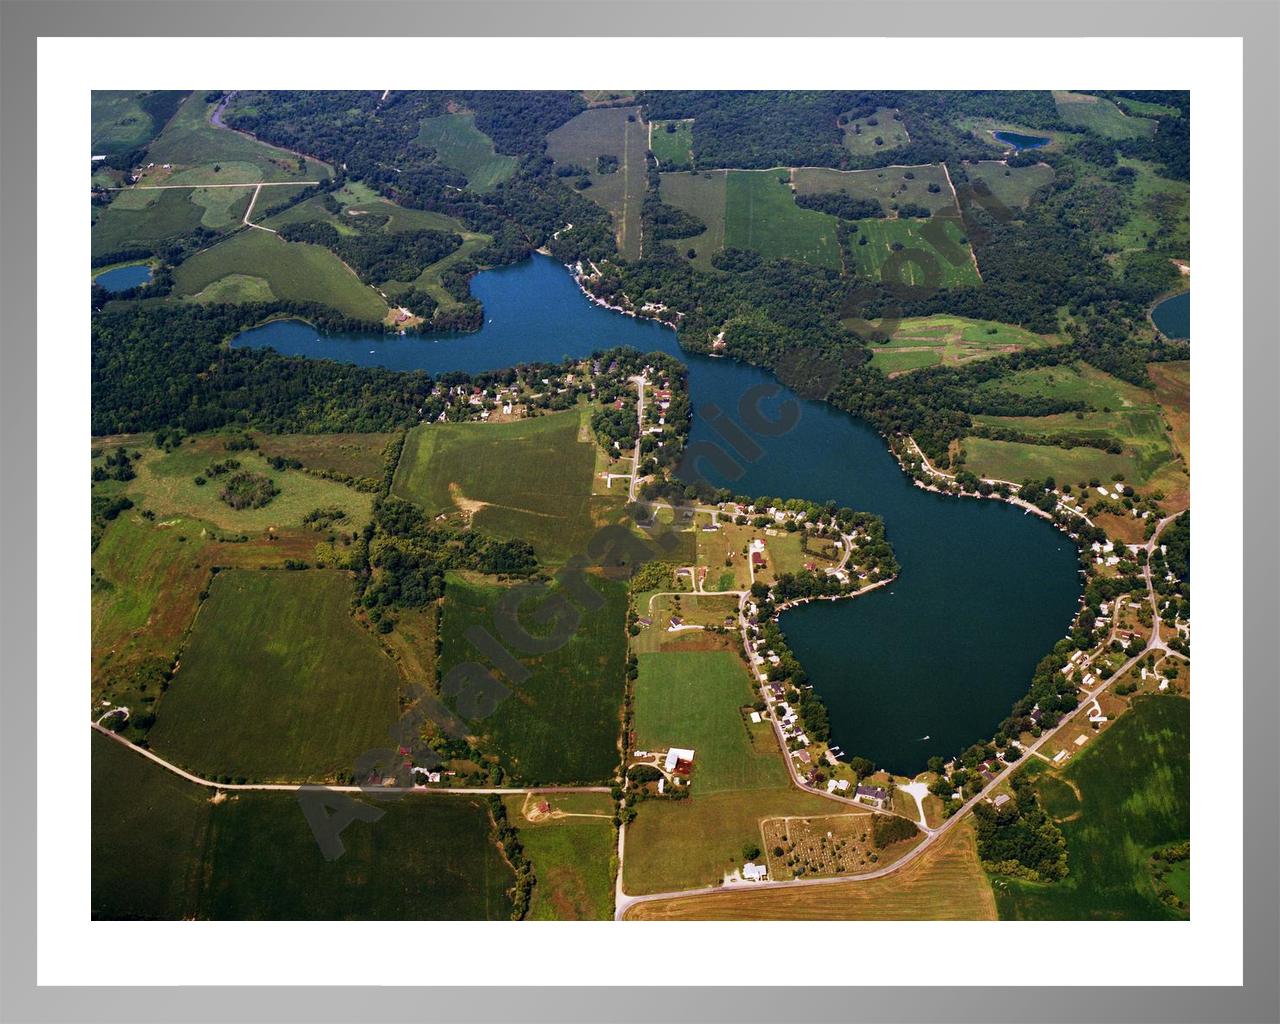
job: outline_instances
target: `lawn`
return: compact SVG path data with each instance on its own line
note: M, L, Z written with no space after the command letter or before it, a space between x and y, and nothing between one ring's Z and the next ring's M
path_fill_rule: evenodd
M803 167L794 169L793 181L797 195L843 193L855 199L876 199L887 215L891 215L899 204L913 203L935 212L955 208L954 193L942 164L927 164L906 167L898 166L875 169L844 171L826 168ZM938 191L930 191L930 186L935 186Z
M1041 347L1056 342L1056 338L1037 335L1017 326L940 314L927 317L904 318L885 345L872 344L873 364L887 374L902 373L919 367L943 364L957 365L1002 354Z
M186 95L180 91L141 91L93 90L91 97L91 145L93 155L117 155L146 146L161 130Z
M767 259L790 259L836 270L842 267L840 248L836 235L837 218L821 212L801 208L796 204L788 181L789 173L785 167L761 171L735 170L728 172L725 193L725 246L757 251Z
M1052 183L1054 176L1053 168L1043 163L1020 167L1008 167L1004 161L994 160L965 165L964 170L971 186L985 185L993 198L1010 210L1017 210L1027 206L1038 190Z
M1041 762L1031 766L1045 807L1060 820L1059 826L1068 842L1069 875L1061 882L1037 884L1002 878L995 879L995 895L1001 918L1065 920L1172 920L1182 916L1158 901L1153 890L1148 859L1153 849L1188 838L1190 825L1189 701L1180 697L1160 696L1136 699L1132 708L1071 761L1058 780Z
M380 322L387 315L388 305L373 288L366 286L329 248L300 242L288 242L266 230L244 229L185 260L175 271L174 295L209 301L208 287L234 274L259 279L266 284L275 298L291 301L315 302L356 318Z
M259 532L274 527L301 525L305 516L317 508L338 507L348 516L341 528L358 531L371 517L372 494L294 469L275 471L259 451L226 451L221 438L213 434L169 452L147 447L136 467L137 477L128 483L126 493L140 506L152 509L161 518L190 515L227 531ZM226 476L208 476L209 466L230 459L240 463L240 470L266 475L279 489L279 493L262 507L235 509L220 498ZM199 475L208 481L202 486L194 482Z
M505 586L471 581L453 573L448 577L440 626L442 681L458 664L489 661L467 637L468 630L482 629L503 644L531 675L517 686L505 675L502 682L511 692L501 694L492 713L472 718L470 726L483 750L496 757L510 779L531 785L558 783L597 783L607 781L616 769L624 683L626 591L624 584L595 577L592 584L603 600L599 608L582 610L566 593L527 602L518 610L520 625L535 641L549 637L554 626L567 621L573 626L568 641L541 652L525 652L499 621L499 602L508 591ZM550 616L550 622L536 621L540 610ZM445 703L453 703L446 684Z
M515 156L496 154L492 140L475 126L474 115L469 113L443 115L424 120L414 143L435 150L439 162L466 175L469 189L483 193L497 184L510 178L519 162Z
M719 529L710 533L699 530L695 533L697 546L697 564L708 568L704 589L717 590L746 590L750 587L751 577L748 556L743 554L743 550L759 531L752 527L723 524Z
M901 120L895 118L897 109L881 107L868 116L849 119L843 127L845 148L856 156L866 156L900 147L910 140L909 133Z
M693 120L655 121L651 123L650 147L663 170L676 170L688 168L692 163L693 133Z
M488 812L480 798L416 795L377 803L384 815L376 822L355 822L340 832L344 853L334 861L325 861L294 793L242 793L213 804L209 790L186 782L102 735L92 736L92 917L96 920L144 919L161 920L507 919L510 914L509 888L514 878L491 839Z
M674 900L659 900L636 905L625 915L628 920L994 920L995 908L991 887L978 861L972 827L962 823L941 841L898 872L882 878L817 886L753 890L749 887ZM627 852L632 851L629 833Z
M886 280L908 285L935 288L974 286L981 281L961 225L955 217L938 218L932 222L905 218L870 219L853 222L856 229L849 241L847 249L851 273L874 280ZM941 229L947 242L940 248L933 241Z
M610 212L613 218L619 251L626 259L637 259L641 254L641 212L646 186L645 156L648 146L648 131L638 107L599 107L585 110L547 135L548 153L558 166L575 166L586 170L592 186L582 193ZM599 156L613 156L619 163L618 170L608 174L597 173Z
M203 92L197 91L186 100L147 151L147 162L156 164L143 178L142 184L205 184L326 179L332 176L332 168L318 160L304 159L235 131L214 126L209 120L217 103L206 103ZM165 163L173 165L169 171L162 169Z
M748 673L740 658L726 651L641 653L638 657L640 673L634 687L634 744L637 749L662 750L680 746L697 752L691 786L695 799L726 791L739 791L786 787L788 776L772 728L764 723L753 726L744 712L755 700Z
M1109 99L1076 92L1054 90L1053 94L1059 117L1074 127L1085 128L1111 139L1143 138L1152 135L1156 129L1156 122L1147 118L1128 116Z
M543 416L500 423L423 424L410 431L393 482L392 493L435 513L465 511L478 531L501 538L520 537L532 543L540 559L557 563L585 551L592 534L607 515L620 507L621 497L592 497L596 444L580 437L581 413L575 409Z
M351 772L362 753L385 747L397 715L398 672L375 639L352 619L353 578L339 570L269 571L224 570L214 578L182 653L180 668L161 702L149 740L158 753L207 778L227 777L269 781L329 781Z
M614 905L613 875L616 859L616 837L612 822L614 809L608 795L600 794L589 810L568 810L569 803L565 798L549 795L506 796L508 820L517 827L526 858L532 863L536 881L528 916L529 920L612 920ZM526 810L541 803L544 799L551 803L554 811L568 812L565 817L544 817L532 822L525 814Z
M711 257L722 249L725 243L725 217L727 171L670 172L661 174L660 195L662 201L690 213L707 225L704 231L695 236L673 240L672 244L680 254L686 254L689 249L694 249L693 264L703 270L711 270Z

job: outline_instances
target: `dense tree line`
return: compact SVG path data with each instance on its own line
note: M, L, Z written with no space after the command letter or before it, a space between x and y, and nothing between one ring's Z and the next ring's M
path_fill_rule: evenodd
M1066 842L1056 825L1039 804L1031 781L1020 774L1015 774L1011 783L1015 797L1000 808L980 801L974 808L979 855L985 866L996 873L1020 877L1033 881L1055 881L1066 877L1068 871Z
M328 222L310 221L288 224L280 228L280 236L286 240L311 243L330 249L355 270L366 283L384 283L390 281L412 281L428 266L448 256L462 245L462 238L455 233L426 229L387 233L375 220L365 225L366 216L356 219L358 230L354 235L341 234Z

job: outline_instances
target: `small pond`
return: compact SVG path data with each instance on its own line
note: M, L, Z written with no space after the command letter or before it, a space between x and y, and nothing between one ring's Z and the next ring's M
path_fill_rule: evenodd
M1172 339L1190 339L1190 291L1188 290L1168 298L1157 304L1151 312L1151 319L1158 330L1166 337Z
M996 140L1010 146L1019 151L1023 150L1041 148L1051 143L1051 138L1042 136L1035 136L1009 131L993 131L993 136Z
M113 293L124 291L145 284L151 280L151 267L144 263L117 267L98 274L93 278L94 283Z

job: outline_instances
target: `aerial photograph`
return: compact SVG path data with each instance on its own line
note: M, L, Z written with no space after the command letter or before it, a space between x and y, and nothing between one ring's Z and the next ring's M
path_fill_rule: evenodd
M95 920L652 921L1190 920L1190 93L1186 91L622 91L94 91L91 103L91 918Z

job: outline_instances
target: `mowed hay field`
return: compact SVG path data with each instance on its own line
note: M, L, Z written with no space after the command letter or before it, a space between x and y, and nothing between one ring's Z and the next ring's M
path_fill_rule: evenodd
M991 887L979 863L971 823L961 823L939 842L896 873L877 879L778 889L753 889L747 887L678 899L658 900L633 905L625 914L626 920L993 920L996 916Z
M269 528L301 525L304 517L317 508L340 508L348 518L337 526L342 529L358 530L371 518L372 495L331 480L322 479L299 470L274 470L259 451L226 451L221 437L203 436L168 453L148 447L136 465L137 476L127 485L126 492L135 502L156 512L162 518L176 515L196 517L209 524L228 531L258 532ZM231 460L240 463L239 472L248 471L266 476L273 481L280 492L264 506L234 509L219 497L231 472L218 476L208 476L209 466ZM203 476L208 482L197 486L196 477Z
M195 92L186 100L147 151L147 162L156 165L144 173L140 185L174 184L191 185L254 183L264 181L320 180L332 177L332 168L317 159L303 158L300 166L298 156L227 128L215 127L210 120L217 103L206 103L203 92ZM163 168L165 163L172 165L168 171Z
M616 837L612 822L614 807L608 794L567 794L561 797L551 793L504 797L509 821L518 828L525 856L532 863L536 881L528 916L529 920L611 920L613 916L613 875L616 859ZM551 805L550 815L540 815L536 809L545 801Z
M1017 326L947 315L903 319L886 344L872 344L873 365L891 376L920 367L938 365L958 365L992 356L1041 347L1056 342L1056 338L1037 335Z
M490 837L489 815L480 797L411 795L402 799L375 802L382 815L376 822L354 822L340 832L343 854L333 862L324 859L295 793L238 793L213 803L213 790L188 783L108 737L92 735L92 917L96 920L333 920L344 919L429 920L508 919L510 912L509 890L515 879Z
M725 246L756 251L767 259L790 259L836 270L841 269L842 263L836 232L837 219L821 212L801 208L796 204L788 181L790 172L784 167L761 171L736 170L728 172L725 193Z
M419 504L431 513L463 511L470 514L475 529L498 538L522 538L532 543L540 559L557 563L584 551L594 530L621 507L621 497L592 496L596 447L589 434L583 439L581 410L568 410L550 415L501 423L422 424L410 431L392 484L393 495Z
M982 206L981 197L988 194L1009 210L1018 210L1029 205L1036 191L1054 182L1054 168L1042 163L1021 167L1008 167L1004 161L993 160L964 165L964 171L969 181L964 184L957 183L957 190L970 189L974 196L974 201Z
M700 269L711 270L711 256L723 249L725 242L725 215L727 170L692 172L670 172L661 174L660 197L662 201L683 210L700 219L706 226L704 231L695 236L672 240L673 247L684 256L691 247L696 252L691 262Z
M512 781L530 785L606 782L616 768L624 686L626 590L622 583L595 577L590 583L602 600L596 609L583 609L567 594L554 589L546 596L530 595L518 609L518 623L533 640L525 643L547 649L525 652L512 642L512 654L531 674L522 683L503 677L509 691L500 695L493 712L469 719L468 728L484 751L494 756ZM511 592L508 587L451 574L447 580L440 626L441 642L440 672L446 701L465 719L470 714L449 691L448 673L457 666L484 658L466 635L476 626L494 636L504 636L500 603ZM567 641L560 642L552 630L569 625ZM541 610L548 621L537 621Z
M646 186L645 158L648 147L648 129L638 107L599 108L585 110L547 135L548 153L558 166L576 165L587 171L593 185L582 193L612 214L620 253L627 259L638 259L641 254L641 212ZM597 174L598 158L603 155L614 156L619 162L618 170L611 174Z
M516 156L497 154L491 139L476 127L473 113L457 113L438 116L424 120L414 143L435 150L439 162L466 175L469 189L481 193L512 176L518 163Z
M767 723L752 725L742 710L755 700L747 672L739 657L727 651L639 653L639 675L634 687L634 747L658 751L674 747L692 748L696 753L692 792L698 797L728 790L745 790L785 786L789 780L772 727Z
M159 133L185 97L185 92L175 91L93 90L91 97L91 139L92 153L106 155L122 154L144 146Z
M173 188L169 189L126 189L115 193L110 205L104 208L94 208L91 235L91 252L96 256L134 247L159 247L162 243L183 238L202 226L220 232L239 225L248 207L254 188Z
M268 231L247 228L188 258L175 271L174 295L197 301L232 301L214 285L233 275L261 280L275 299L312 302L333 308L351 317L379 321L386 317L388 306L375 290L367 286L328 248L301 242L288 242Z
M1183 916L1156 898L1147 861L1153 849L1188 838L1190 827L1190 797L1189 700L1168 695L1141 698L1056 777L1042 763L1031 764L1044 805L1057 819L1068 844L1069 874L1060 882L1035 884L1007 878L995 878L995 895L1001 918L1067 920L1173 920Z
M1112 100L1087 94L1067 91L1053 90L1053 96L1059 117L1072 126L1084 128L1112 139L1142 138L1151 136L1156 131L1156 122L1148 118L1127 116Z
M330 781L351 773L360 754L385 747L397 715L398 674L392 661L350 615L355 582L348 573L334 570L278 571L226 570L215 576L181 655L180 668L158 706L157 721L148 739L159 754L206 778L239 777L257 781Z
M1053 475L1059 481L1075 484L1092 479L1110 480L1116 472L1123 474L1126 482L1136 487L1163 490L1173 507L1182 507L1189 484L1188 473L1176 450L1156 393L1129 384L1084 363L1024 370L1002 379L997 388L1027 395L1042 395L1085 402L1088 411L1036 417L974 416L974 423L1017 430L1048 438L1073 435L1118 441L1123 451L1114 453L1091 447L1068 448L970 437L964 441L969 469L981 476L1017 481ZM979 391L996 389L992 383L979 384Z

